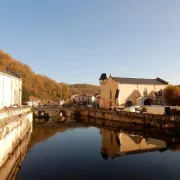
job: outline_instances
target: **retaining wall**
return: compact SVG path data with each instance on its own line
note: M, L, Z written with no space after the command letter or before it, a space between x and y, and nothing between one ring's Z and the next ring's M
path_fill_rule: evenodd
M165 128L168 127L175 127L179 126L180 128L180 117L178 116L170 116L158 115L143 113L127 112L121 111L119 112L104 110L91 109L81 110L81 115L97 119L102 119L106 120L117 121L125 123L136 124L143 125L148 124L155 127L160 126Z
M23 108L25 109L21 109L5 110L0 112L0 167L2 167L7 161L11 156L14 151L22 141L26 134L32 132L33 118L33 116L31 112L30 113L30 108Z

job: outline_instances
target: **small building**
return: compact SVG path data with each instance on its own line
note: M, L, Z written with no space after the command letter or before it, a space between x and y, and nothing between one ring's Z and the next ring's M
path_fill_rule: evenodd
M64 100L60 100L59 105L62 106L63 105L65 101Z
M80 96L77 94L71 96L71 101L74 102L76 101L76 97Z
M77 96L75 102L78 104L93 104L94 103L96 98L94 97L96 96L90 95L79 95L81 96Z
M24 103L31 107L37 107L41 102L41 100L33 96L30 96L29 99L30 100Z
M35 107L39 105L39 102L35 101L28 101L24 103L26 104L30 107L36 106Z
M108 108L116 106L123 106L128 107L132 106L153 105L164 105L164 90L168 85L169 83L159 78L153 79L131 78L114 77L110 75L108 79L106 73L103 73L100 78L100 82L101 88L100 107L103 108Z
M60 100L59 99L55 100L49 101L48 105L58 105L62 106L64 104L64 100Z
M9 107L13 105L21 106L22 102L22 81L21 77L14 73L8 71L4 71L0 70L0 109L1 109L5 107Z

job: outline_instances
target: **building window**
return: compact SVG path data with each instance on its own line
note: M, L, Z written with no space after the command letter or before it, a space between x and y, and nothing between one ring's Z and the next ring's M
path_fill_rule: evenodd
M84 97L81 99L84 100Z
M143 96L147 96L147 89L145 87L144 92L143 94L145 95Z
M110 99L112 99L112 91L110 91Z
M163 96L162 90L159 91L159 96Z

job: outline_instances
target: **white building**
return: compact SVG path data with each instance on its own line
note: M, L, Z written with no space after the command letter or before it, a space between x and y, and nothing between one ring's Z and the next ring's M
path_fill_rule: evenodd
M62 106L63 105L65 101L64 100L60 100L60 101L59 105Z
M95 102L96 98L92 95L80 95L82 96L77 96L75 101L77 104L81 104L86 103L91 104Z
M36 101L30 101L26 102L27 105L31 107L34 106L38 106L40 104Z
M77 94L71 96L71 101L74 101L72 102L76 101L76 97L80 96Z
M16 105L20 106L22 103L22 79L17 75L13 73L5 71L0 70L0 109L5 108L3 107L8 107L12 105Z

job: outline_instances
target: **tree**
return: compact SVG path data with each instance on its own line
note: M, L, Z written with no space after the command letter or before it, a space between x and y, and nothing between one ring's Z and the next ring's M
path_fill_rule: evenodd
M62 98L65 99L69 98L70 89L69 86L70 85L64 84L62 86Z
M94 94L98 93L100 88L97 86L82 84L69 85L65 83L58 83L52 79L51 79L46 76L41 75L39 74L35 74L29 66L18 61L13 58L8 54L0 50L0 70L6 71L10 71L17 74L21 77L23 82L22 84L23 88L22 93L22 97L23 103L27 101L29 101L29 96L33 96L42 100L45 101L53 100L58 99L66 99L70 97L71 95L76 94L88 93L89 94Z
M180 105L180 87L178 86L169 86L165 89L164 93L165 101L168 105L174 105L172 106Z

